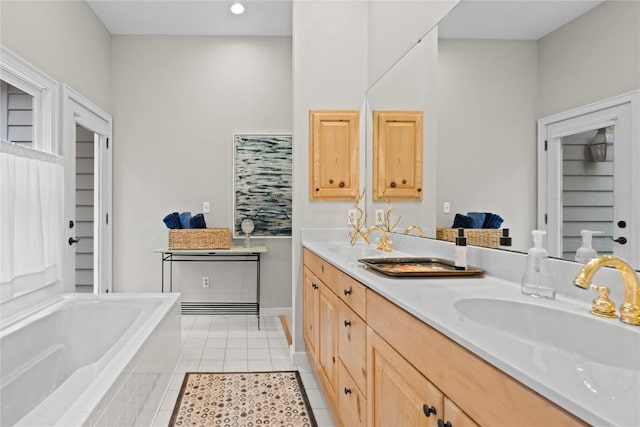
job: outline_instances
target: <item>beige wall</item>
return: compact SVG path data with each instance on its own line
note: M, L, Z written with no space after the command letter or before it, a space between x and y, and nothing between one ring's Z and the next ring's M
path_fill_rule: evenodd
M291 132L291 39L286 37L168 37L114 36L112 42L112 75L114 122L114 291L151 292L160 289L160 255L152 251L167 244L167 230L162 222L164 215L173 211L201 212L204 200L211 202L211 213L205 215L208 226L230 226L232 222L232 137L234 132ZM262 262L262 302L264 307L289 307L291 303L291 239L255 239L256 244L267 244L269 251ZM254 287L254 277L244 272L241 264L224 268L201 265L190 266L174 275L179 289L198 297L204 296L200 276L209 275L212 281L210 292L224 292L226 284L248 290Z
M23 1L1 0L0 5L0 43L59 82L67 84L105 110L111 113L109 63L109 54L110 34L84 1Z
M438 226L451 227L456 212L464 214L470 211L490 212L497 213L505 219L504 227L510 228L515 248L525 251L530 245L530 230L536 227L536 142L537 76L537 43L533 41L439 40L439 87L437 199L436 208ZM443 204L446 200L451 203L451 214L443 214Z
M540 85L538 114L539 118L575 108L640 88L640 2L609 0L570 23L551 33L539 41L539 61Z

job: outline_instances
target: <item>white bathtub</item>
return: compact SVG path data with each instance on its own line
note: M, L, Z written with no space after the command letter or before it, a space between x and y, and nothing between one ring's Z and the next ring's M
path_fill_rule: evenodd
M0 425L38 426L113 425L150 425L156 410L181 354L179 294L120 294L98 295L64 294L23 314L4 320L0 330Z

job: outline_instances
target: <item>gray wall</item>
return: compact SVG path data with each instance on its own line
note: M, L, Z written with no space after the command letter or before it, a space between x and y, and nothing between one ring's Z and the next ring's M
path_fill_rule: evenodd
M152 251L167 245L167 230L161 221L165 214L174 211L202 212L203 201L210 201L211 213L205 215L208 226L230 227L232 210L232 138L234 132L291 132L291 39L287 37L177 37L113 36L111 64L113 94L114 148L113 192L114 196L114 292L153 292L159 290L161 269L160 256ZM247 291L254 286L254 277L237 265L226 268L202 265L185 267L174 274L179 288L188 300L197 300L217 292L226 295L235 286ZM266 244L269 250L262 262L262 302L264 307L289 307L291 303L291 239L254 239L256 244ZM210 275L212 283L209 291L202 289L202 275Z

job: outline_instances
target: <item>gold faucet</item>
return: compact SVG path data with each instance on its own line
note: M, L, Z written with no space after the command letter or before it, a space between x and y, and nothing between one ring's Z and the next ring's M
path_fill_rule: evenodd
M591 280L596 271L604 266L611 266L616 268L622 276L625 288L624 301L619 307L620 315L620 320L631 325L640 325L640 285L636 273L628 263L616 256L605 255L591 260L583 266L574 279L574 285L586 289L591 287ZM595 305L592 311L598 311Z
M375 225L368 228L366 234L367 238L372 231L378 231L381 235L381 239L378 239L377 249L387 252L392 252L392 247L391 242L384 228L377 225Z
M412 226L407 227L403 233L407 235L411 233L410 232L415 230L421 237L427 237L422 229L422 228L416 225L412 225Z

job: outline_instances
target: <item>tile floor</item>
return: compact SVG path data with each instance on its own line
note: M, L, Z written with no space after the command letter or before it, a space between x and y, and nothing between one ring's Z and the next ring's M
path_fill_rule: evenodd
M319 427L333 427L335 424L320 390L316 379L307 362L302 366L292 366L290 352L279 317L261 317L261 330L257 330L257 319L253 316L182 316L182 340L183 346L182 359L179 363L175 375L169 385L153 426L167 426L184 377L185 372L201 371L205 372L236 371L263 371L298 370L300 374L315 417Z

